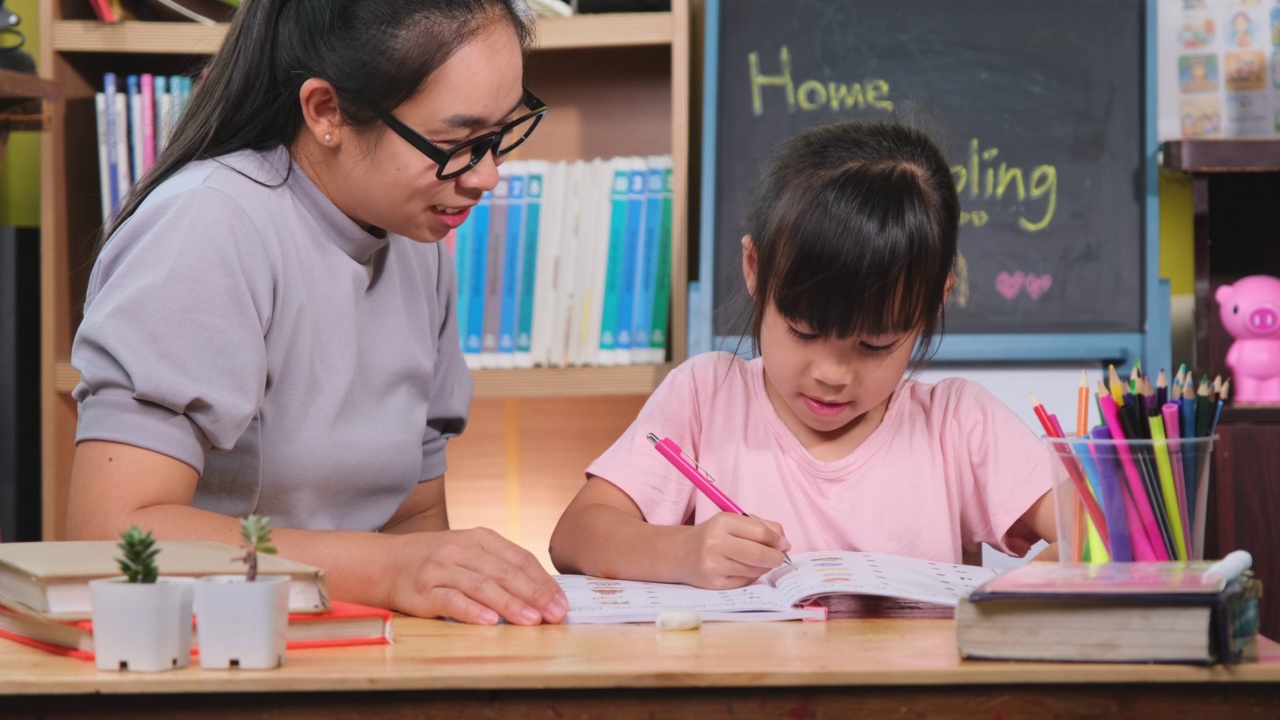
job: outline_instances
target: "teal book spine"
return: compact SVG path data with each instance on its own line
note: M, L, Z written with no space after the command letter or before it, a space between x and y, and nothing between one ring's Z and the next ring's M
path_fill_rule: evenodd
M473 251L471 246L475 224L474 213L454 231L454 262L457 281L457 314L459 333L459 340L462 351L466 353L466 330L468 326L468 314L471 298L470 292L472 255Z
M618 308L618 327L615 346L615 356L617 364L630 364L635 330L635 308L637 303L639 259L645 216L644 194L645 182L644 162L637 157L630 162L628 185L627 222L624 240Z
M514 367L517 322L519 310L518 303L520 297L519 286L524 214L525 179L520 163L512 163L505 166L509 170L507 211L500 314L498 340L498 366L505 368Z
M464 358L470 368L479 368L482 342L488 259L488 241L491 195L486 192L473 210L467 222L472 225L471 254L468 316L466 337L464 347Z
M673 192L672 169L669 165L663 169L663 187L658 249L656 268L652 322L650 337L650 347L655 364L666 360L668 332L670 319L669 313L671 289L672 202Z
M626 167L614 170L610 196L609 244L607 258L599 343L598 364L611 365L616 363L615 354L617 343L619 300L624 262L623 257L626 240L630 174Z
M539 236L544 179L543 172L531 168L526 178L525 196L524 228L521 255L519 311L516 338L517 366L532 366L531 347L536 291L536 279L538 275Z

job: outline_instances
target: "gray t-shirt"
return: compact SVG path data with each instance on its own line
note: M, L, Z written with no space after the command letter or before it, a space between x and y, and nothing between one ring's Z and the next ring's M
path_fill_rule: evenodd
M92 270L82 322L73 344L72 363L83 375L72 396L79 402L78 440L107 440L142 447L182 460L200 472L194 505L228 515L266 514L281 527L372 530L382 527L418 483L444 474L446 441L465 427L473 386L459 349L455 275L450 255L443 243L419 243L397 235L377 237L358 226L327 199L282 148L264 152L244 151L190 164L160 185L109 241Z

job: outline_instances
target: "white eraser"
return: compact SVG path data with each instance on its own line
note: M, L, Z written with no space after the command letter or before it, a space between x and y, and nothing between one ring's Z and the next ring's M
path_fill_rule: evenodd
M669 611L660 613L655 623L660 630L692 630L700 628L702 621L698 613L693 611Z

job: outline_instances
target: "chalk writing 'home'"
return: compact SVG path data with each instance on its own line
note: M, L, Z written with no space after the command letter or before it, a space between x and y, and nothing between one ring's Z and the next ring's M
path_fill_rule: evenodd
M794 112L798 108L804 111L813 111L829 108L832 112L853 108L861 109L869 107L889 112L893 111L893 102L887 98L890 91L889 83L882 79L867 79L862 82L846 83L802 78L798 85L792 74L790 50L784 44L779 51L779 68L776 74L769 74L761 70L759 52L748 53L749 80L751 85L752 109L754 115L759 116L764 113L765 91L775 89L781 92L786 104L787 112Z

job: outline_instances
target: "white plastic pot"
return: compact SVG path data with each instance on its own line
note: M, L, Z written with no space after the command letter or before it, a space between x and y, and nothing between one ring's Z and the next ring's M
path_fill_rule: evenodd
M98 669L154 672L186 667L189 662L191 647L193 601L195 581L191 578L161 576L156 583L129 583L122 577L90 580L95 662Z
M196 584L195 605L200 665L206 669L271 669L283 664L285 655L290 577L282 575L261 576L249 583L241 575L218 575L200 578Z

